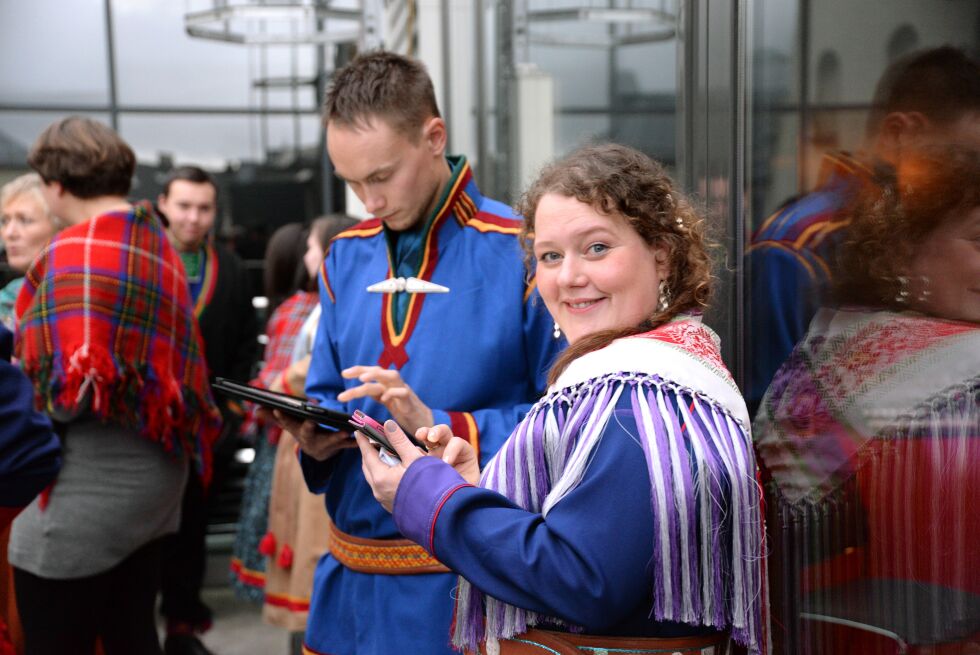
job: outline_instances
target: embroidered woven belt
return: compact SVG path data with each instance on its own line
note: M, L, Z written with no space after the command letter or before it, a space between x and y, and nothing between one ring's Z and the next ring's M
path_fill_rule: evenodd
M406 575L450 572L447 568L425 551L421 546L407 539L373 539L357 537L343 532L331 522L329 549L334 558L345 567L358 572L375 574Z
M657 638L598 636L554 632L548 630L532 629L519 636L500 641L500 655L697 655L723 655L727 652L728 636L722 633L704 636L672 638ZM480 654L485 655L485 647L481 645Z

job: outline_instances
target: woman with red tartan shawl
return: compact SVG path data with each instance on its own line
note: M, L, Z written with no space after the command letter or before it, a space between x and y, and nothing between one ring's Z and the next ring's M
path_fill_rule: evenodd
M181 495L189 468L207 483L211 441L218 435L219 417L210 394L200 341L179 259L148 205L132 205L126 200L135 166L135 155L113 130L88 118L72 117L54 123L43 132L29 153L29 164L42 176L44 197L53 211L70 225L50 242L29 270L14 309L20 320L16 353L35 390L36 401L55 421L63 441L63 468L54 484L14 521L9 552L15 575L17 601L29 654L92 653L99 638L107 655L160 655L154 620L162 537L177 530Z

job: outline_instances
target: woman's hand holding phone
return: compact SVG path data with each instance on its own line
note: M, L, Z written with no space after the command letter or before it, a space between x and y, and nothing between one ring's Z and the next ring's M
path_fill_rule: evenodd
M413 444L395 421L389 420L384 423L384 436L396 453L400 461L390 464L383 461L372 441L360 431L355 431L354 435L362 456L362 469L366 480L371 487L375 498L387 511L391 512L398 487L406 470L415 460L426 456L418 447Z
M453 436L449 426L442 425L431 428L420 428L415 435L417 440L425 444L429 451L427 455L417 447L394 421L390 420L384 423L384 435L387 441L396 452L401 462L386 464L380 457L377 449L365 435L356 430L354 434L362 454L362 470L378 501L388 512L392 511L395 495L406 470L417 459L427 456L436 456L452 466L469 482L476 484L479 480L478 456L472 446L464 440Z
M429 455L438 457L451 466L468 482L475 485L479 483L480 477L479 454L468 441L453 435L450 426L442 424L428 428L420 428L416 433L416 438L427 445Z

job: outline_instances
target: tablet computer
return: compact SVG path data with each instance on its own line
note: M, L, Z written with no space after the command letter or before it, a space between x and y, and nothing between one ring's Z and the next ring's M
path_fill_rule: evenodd
M342 412L322 407L302 398L280 393L218 377L213 380L212 386L215 390L238 399L249 401L272 409L276 409L301 420L311 420L319 424L338 430L349 431L353 428L362 432L371 440L375 442L394 459L398 459L397 453L385 436L383 426L358 410L353 416ZM412 435L406 431L406 435L413 444L424 452L428 451L427 447Z
M216 376L211 387L221 393L239 399L255 403L271 409L277 409L286 414L301 420L311 420L317 423L337 430L350 431L352 426L351 422L351 416L345 413L319 406L307 399L271 391L250 385L237 382Z

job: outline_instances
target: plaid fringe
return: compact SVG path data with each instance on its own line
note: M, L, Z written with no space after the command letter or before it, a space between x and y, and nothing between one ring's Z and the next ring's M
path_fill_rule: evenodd
M192 457L205 484L211 479L211 447L220 430L220 417L210 394L207 368L182 266L148 205L136 205L131 212L106 213L58 233L29 269L15 309L20 317L17 350L23 369L33 381L38 405L49 412L61 411L73 416L83 412L133 428L142 436L161 445L167 452Z

